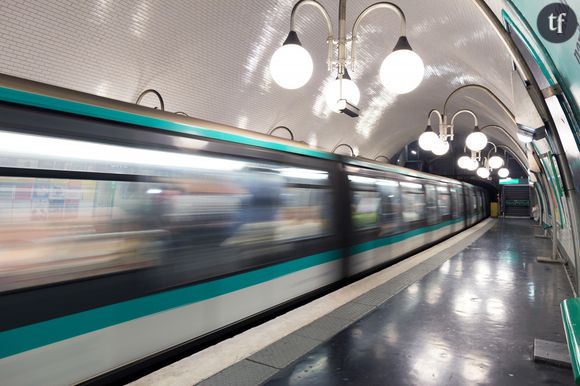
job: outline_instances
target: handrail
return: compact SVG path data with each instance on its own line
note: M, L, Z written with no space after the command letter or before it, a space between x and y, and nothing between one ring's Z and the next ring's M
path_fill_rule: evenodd
M331 153L333 153L339 148L343 146L345 146L349 148L351 152L352 157L356 157L354 150L350 145L343 143L337 145L332 149Z
M268 135L272 135L276 130L281 129L285 130L289 133L290 137L291 140L294 141L294 137L293 133L288 127L284 126L276 126L268 131L267 133Z
M150 93L156 95L159 100L160 104L160 110L165 111L165 104L163 99L160 93L154 89L148 89L144 91L137 97L136 104L140 104L140 103L144 97L146 95ZM157 107L154 108L157 109Z

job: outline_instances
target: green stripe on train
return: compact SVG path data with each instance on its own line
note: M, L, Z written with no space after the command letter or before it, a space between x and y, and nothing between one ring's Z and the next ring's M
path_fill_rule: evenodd
M3 358L118 324L126 322L142 317L195 303L269 281L279 277L339 259L341 254L339 249L325 252L215 280L154 294L77 313L5 331L0 333L0 358ZM358 245L352 248L357 253L389 244L395 243L420 234L432 231L463 220L463 217L434 225L421 228L393 236ZM371 243L375 243L373 248Z
M464 216L459 218L450 220L440 223L420 228L399 234L378 239L373 240L353 246L350 250L350 254L354 255L399 242L424 233L434 231L449 225L464 221Z
M85 116L164 130L207 138L232 142L276 150L291 153L332 160L336 159L336 155L310 149L306 149L289 145L246 137L239 135L212 130L140 115L122 111L46 96L13 89L0 87L0 100L7 102L69 113Z
M17 328L0 333L0 358L5 357L87 333L156 313L183 306L229 293L268 281L298 271L339 259L341 255L340 250L333 250L309 256L215 280L167 291L85 311Z

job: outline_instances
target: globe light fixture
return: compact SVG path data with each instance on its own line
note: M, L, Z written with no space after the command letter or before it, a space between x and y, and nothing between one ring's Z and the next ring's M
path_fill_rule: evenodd
M280 86L287 89L296 89L305 85L311 77L313 70L312 57L302 46L298 38L295 27L295 19L297 12L302 6L307 5L314 7L320 12L326 21L328 33L326 40L328 47L328 56L327 63L329 72L336 69L339 76L338 85L330 86L325 94L328 104L333 111L343 112L351 116L358 116L358 109L356 105L360 98L360 93L352 80L348 78L349 82L345 82L346 76L340 77L346 73L347 48L346 25L347 14L346 0L339 0L339 20L338 39L335 40L330 16L324 7L316 0L300 0L293 7L290 19L290 32L282 47L278 48L272 57L270 63L270 72L273 79ZM399 94L410 92L420 84L424 75L424 65L422 60L411 48L406 36L406 17L400 8L394 4L387 2L379 2L368 7L359 14L352 27L351 44L351 71L355 70L357 34L360 24L365 17L372 12L379 9L387 9L396 13L400 20L400 32L398 40L393 50L383 61L379 75L382 82L389 91ZM336 46L338 54L337 61L333 60ZM337 100L341 101L338 109L335 105ZM340 99L335 99L337 93L339 89Z
M466 139L466 145L470 150L475 151L479 151L483 150L486 146L488 142L487 136L482 132L480 130L476 125L473 132L468 135Z
M490 158L489 157L488 163L489 167L493 169L498 169L502 167L504 163L504 161L502 157L495 155Z
M396 94L404 94L413 90L422 82L424 75L424 65L422 59L411 48L406 36L401 36L398 41L393 50L383 61L380 70L380 79L386 89Z
M457 88L447 96L441 112L436 109L432 109L428 115L428 124L430 124L430 120L433 113L437 114L439 118L439 137L452 142L454 138L454 121L457 116L464 113L470 114L474 120L474 132L469 135L466 142L467 147L472 151L478 152L484 149L487 143L487 136L480 131L489 127L493 127L503 132L506 136L510 137L510 133L500 126L491 124L479 129L477 116L473 111L466 109L460 110L453 114L451 120L448 119L448 107L453 96L467 89L474 89L485 92L488 96L492 98L511 120L515 122L515 117L511 111L495 93L487 87L477 84L465 84ZM518 124L519 131L529 136L526 140L529 141L535 130Z
M358 105L360 98L360 92L357 86L351 79L346 68L344 74L337 76L336 80L332 81L328 86L325 93L327 106L333 111L340 113L341 107L338 101L345 100L354 105Z
M504 178L508 177L510 173L509 174L509 169L503 167L498 170L498 176L502 178Z
M457 162L458 166L463 169L468 169L471 164L471 157L467 156L468 155L464 155L460 157L459 158Z
M432 149L431 150L434 154L440 156L446 154L449 150L450 147L449 142L438 139L438 141L434 143L434 145Z
M478 176L485 179L489 177L490 175L490 170L484 167L479 167L476 172Z
M307 50L303 48L295 31L290 31L289 35L281 47L276 50L270 61L270 72L273 79L280 87L287 89L297 89L305 85L309 80L313 71L313 62L311 57Z
M439 137L433 130L431 126L432 125L428 125L425 131L419 136L418 143L421 149L425 150L426 151L431 151L433 148L436 143L437 145L437 141L440 141Z
M470 163L468 164L466 169L470 171L474 171L478 169L479 167L479 163L476 159L470 158Z

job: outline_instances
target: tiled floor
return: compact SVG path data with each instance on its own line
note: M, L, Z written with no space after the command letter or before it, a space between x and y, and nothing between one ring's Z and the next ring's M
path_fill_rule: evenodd
M571 370L532 362L532 344L534 338L565 342L558 303L572 294L562 266L535 262L536 256L550 254L550 240L533 238L532 223L527 220L502 220L492 229L468 248L386 302L377 309L281 371L269 381L268 385L468 385L480 384L501 385L573 385Z

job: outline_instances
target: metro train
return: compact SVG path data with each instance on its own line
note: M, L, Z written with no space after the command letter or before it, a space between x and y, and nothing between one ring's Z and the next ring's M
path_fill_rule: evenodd
M373 272L471 226L488 216L488 198L485 191L469 184L392 165L327 153L304 145L178 115L6 76L0 76L0 311L0 376L2 385L45 384L68 384L117 379L135 366L152 363L174 352L233 330L252 318L267 317L352 279Z

